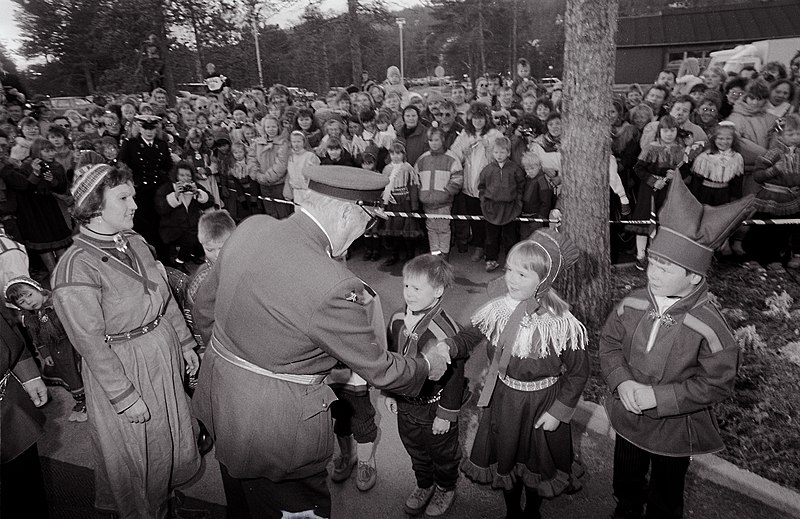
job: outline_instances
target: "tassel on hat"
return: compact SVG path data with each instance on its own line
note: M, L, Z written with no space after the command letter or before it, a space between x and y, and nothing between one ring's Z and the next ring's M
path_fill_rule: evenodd
M715 207L701 204L691 193L685 183L678 179L671 182L666 200L658 214L660 225L649 249L649 253L681 266L694 273L705 275L711 263L714 251L736 230L740 223L755 212L755 195L749 195L731 203Z

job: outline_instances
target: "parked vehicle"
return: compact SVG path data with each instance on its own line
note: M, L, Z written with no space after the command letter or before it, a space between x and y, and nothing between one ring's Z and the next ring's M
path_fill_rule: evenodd
M81 97L51 97L42 101L42 103L49 107L53 114L54 115L62 115L69 110L75 110L84 116L91 108L95 106L92 102L85 98Z

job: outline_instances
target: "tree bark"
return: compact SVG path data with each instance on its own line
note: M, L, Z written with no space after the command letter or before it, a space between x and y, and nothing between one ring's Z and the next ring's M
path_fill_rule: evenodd
M483 5L483 0L477 0L478 16L478 44L480 59L481 75L486 75L486 58L485 51L484 28Z
M613 76L615 65L615 35L617 27L618 0L568 0L565 19L566 38L564 54L564 89L563 106L564 132L562 136L562 194L559 204L563 212L563 230L576 244L581 253L579 261L564 277L563 288L567 301L574 306L576 314L590 330L598 330L605 321L611 305L610 281L609 226L609 173L611 109Z
M357 11L358 7L358 0L348 0L348 31L352 70L353 85L360 88L361 84L361 75L363 67L359 31Z
M167 26L164 1L162 0L154 0L154 15L155 31L159 40L161 58L164 64L164 87L167 92L168 102L170 106L175 106L176 86L173 71L172 60L169 49Z
M204 79L203 66L203 58L202 45L199 28L198 27L197 16L193 5L189 5L188 7L190 14L191 23L194 36L196 49L195 58L195 72L197 81L201 83Z

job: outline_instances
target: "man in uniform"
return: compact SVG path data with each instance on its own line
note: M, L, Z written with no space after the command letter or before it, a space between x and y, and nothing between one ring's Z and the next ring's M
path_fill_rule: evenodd
M132 170L138 208L134 216L134 230L143 236L148 243L156 249L159 261L165 262L169 259L168 250L159 236L159 218L155 208L155 195L158 187L169 180L168 175L173 165L168 143L156 136L161 117L149 115L137 115L135 118L140 128L139 137L124 141L118 159Z
M379 331L371 326L369 298L364 284L337 259L375 220L377 214L372 204L379 201L387 181L386 177L350 167L326 166L305 169L310 183L301 209L285 220L276 220L268 216L254 216L245 220L229 238L197 296L194 310L195 322L208 346L193 401L194 412L213 434L231 517L281 518L285 513L304 513L311 517L330 517L331 509L326 467L333 453L332 421L328 411L335 396L323 379L340 361L375 386L414 396L427 378L438 379L445 370L450 357L436 349L410 359L387 351L378 341Z

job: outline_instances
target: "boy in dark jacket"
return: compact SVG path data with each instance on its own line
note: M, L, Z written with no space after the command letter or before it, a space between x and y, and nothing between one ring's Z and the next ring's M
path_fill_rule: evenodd
M729 397L733 389L738 363L738 344L723 317L710 300L705 277L715 250L751 211L752 195L727 205L711 208L698 203L683 182L670 182L668 198L659 214L660 228L649 249L648 286L629 294L609 316L601 335L599 347L601 371L613 395L605 403L610 422L617 434L614 457L613 491L618 503L613 517L620 519L641 519L646 505L646 518L683 518L684 482L691 456L719 451L724 447L713 411L714 405ZM650 470L649 486L645 479Z
M438 381L427 381L417 396L408 396L391 393L386 394L386 407L398 416L398 433L411 458L417 484L404 506L405 513L416 515L424 510L426 517L439 517L445 514L454 500L461 453L458 428L458 413L464 399L464 361L453 363ZM453 283L453 268L439 255L420 255L409 262L403 268L404 297L406 308L395 313L390 320L388 332L389 350L413 357L425 349L457 333L458 326L442 307L441 299L445 290Z
M342 145L341 141L335 137L331 137L328 142L325 154L320 160L320 165L335 165L356 167L356 163L352 156Z
M551 210L555 207L556 198L553 187L547 177L542 171L541 162L537 155L533 153L524 153L521 162L526 175L525 187L522 204L522 217L548 218ZM536 230L546 225L540 222L520 222L520 237L525 240Z

